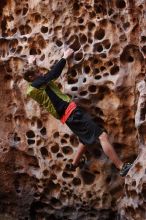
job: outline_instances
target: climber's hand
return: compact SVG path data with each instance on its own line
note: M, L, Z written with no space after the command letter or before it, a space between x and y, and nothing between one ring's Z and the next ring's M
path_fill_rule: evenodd
M70 48L69 48L65 50L64 53L63 58L66 59L70 57L74 52L74 50Z
M66 170L71 171L75 171L77 167L78 166L76 166L71 163L67 164L66 163L66 168L65 166Z

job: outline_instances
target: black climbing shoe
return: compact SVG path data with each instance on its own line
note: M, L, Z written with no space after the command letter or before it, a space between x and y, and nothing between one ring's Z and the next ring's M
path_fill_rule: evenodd
M123 176L127 176L126 175L132 166L132 164L130 163L125 163L120 171L120 176L125 177Z
M75 171L78 166L81 170L84 166L86 161L87 160L85 156L82 156L77 165L74 165L71 163L66 164L66 167L65 167L67 171Z

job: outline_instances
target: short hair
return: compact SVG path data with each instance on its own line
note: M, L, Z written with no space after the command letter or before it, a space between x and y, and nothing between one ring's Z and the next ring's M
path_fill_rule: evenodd
M30 77L31 76L32 76L36 73L36 69L33 67L31 67L31 68L24 71L23 73L23 77L26 81L31 82Z

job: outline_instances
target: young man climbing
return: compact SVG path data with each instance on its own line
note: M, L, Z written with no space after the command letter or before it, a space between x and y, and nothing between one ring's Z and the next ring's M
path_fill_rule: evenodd
M88 113L87 113L81 108L68 96L62 93L59 89L54 82L60 75L66 63L66 61L74 52L71 48L65 50L63 56L60 61L56 64L52 70L46 74L40 73L37 69L31 69L31 68L23 73L24 79L30 83L27 90L27 95L31 97L45 108L46 108L48 112L58 119L63 123L66 123L69 128L78 136L81 143L75 156L70 168L73 169L77 167L82 156L86 150L87 146L92 146L97 140L99 140L104 152L110 159L114 164L120 171L120 176L125 176L128 172L132 165L133 164L127 163L123 163L118 156L115 151L108 139L108 134L99 126L92 119ZM28 61L30 65L36 61L36 57L33 57L33 59Z

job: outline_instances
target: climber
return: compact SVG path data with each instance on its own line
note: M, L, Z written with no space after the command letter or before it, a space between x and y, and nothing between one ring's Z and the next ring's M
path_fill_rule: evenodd
M30 83L27 90L27 95L34 99L36 101L42 106L51 114L56 118L60 120L63 124L65 123L73 132L75 134L79 137L80 142L81 142L72 163L69 167L73 171L79 164L80 160L85 152L88 145L88 150L95 143L97 139L100 143L102 147L104 152L110 159L114 164L120 171L120 176L125 176L128 172L132 165L133 164L127 163L123 163L120 159L116 153L109 140L107 132L92 120L90 115L87 113L79 106L75 102L75 101L70 99L70 97L62 93L54 82L54 80L60 76L63 69L66 63L66 60L75 52L69 48L64 51L63 56L59 62L46 74L39 72L36 66L36 62L37 56L33 56L28 60L29 68L23 72L23 78Z

